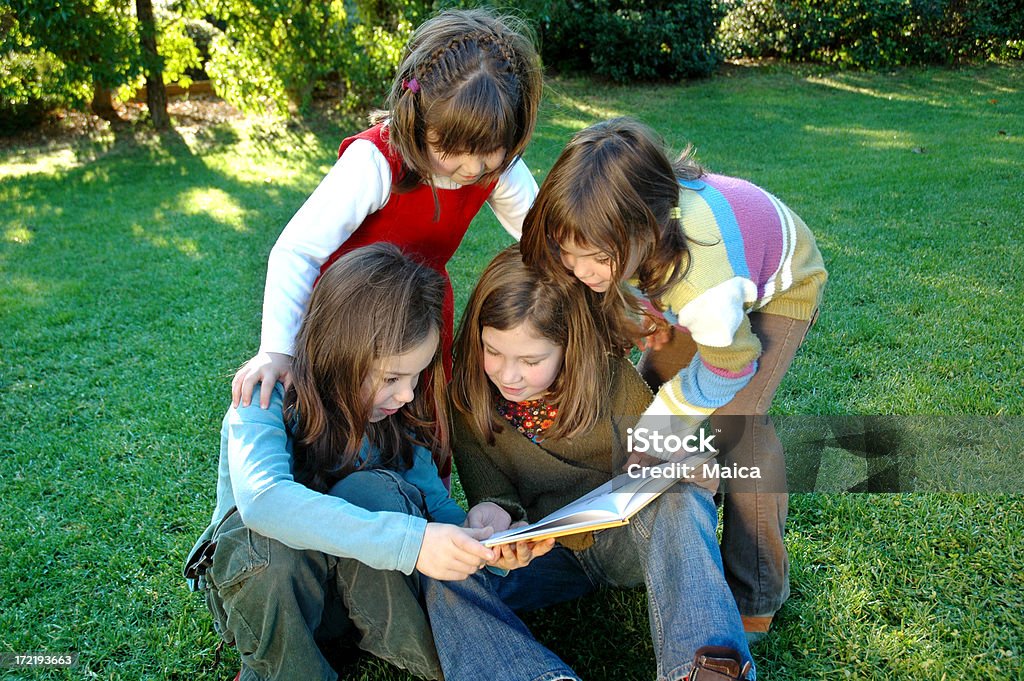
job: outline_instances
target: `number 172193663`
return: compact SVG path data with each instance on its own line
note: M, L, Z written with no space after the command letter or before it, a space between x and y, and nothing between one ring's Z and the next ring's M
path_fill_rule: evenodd
M78 653L30 653L0 652L0 668L15 668L72 667L78 662Z

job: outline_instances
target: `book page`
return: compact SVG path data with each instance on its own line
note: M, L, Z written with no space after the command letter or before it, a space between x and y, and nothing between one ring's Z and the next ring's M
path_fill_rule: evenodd
M640 477L623 473L533 524L497 533L483 542L486 547L516 541L552 536L558 536L625 524L629 518L678 481L668 475L670 463L652 467L662 469L666 477L652 476Z

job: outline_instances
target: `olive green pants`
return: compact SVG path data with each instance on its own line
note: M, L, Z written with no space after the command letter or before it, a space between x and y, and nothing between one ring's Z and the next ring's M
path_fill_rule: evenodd
M237 512L223 523L213 538L217 542L212 564L202 579L215 627L225 641L236 646L243 660L242 681L271 679L283 681L334 681L338 677L323 654L322 647L346 634L356 636L359 647L420 677L439 680L442 676L421 597L418 573L375 570L352 558L341 558L310 550L297 550L246 528ZM389 470L368 470L349 474L331 492L369 510L403 512L423 517L422 497L417 490Z

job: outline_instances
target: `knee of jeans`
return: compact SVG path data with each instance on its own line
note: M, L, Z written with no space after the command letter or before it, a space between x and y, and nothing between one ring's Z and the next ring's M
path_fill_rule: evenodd
M452 608L462 607L466 603L477 602L481 594L492 591L491 578L490 573L482 570L472 574L462 580L441 580L421 575L420 578L428 613L432 615L440 610L448 611ZM451 618L445 622L452 622Z
M672 522L689 531L698 526L705 531L714 532L717 524L717 511L712 493L700 485L689 483L682 483L675 486L660 496L655 503L651 504L641 512L642 521L651 527L657 518L662 522Z
M405 513L422 517L424 504L422 493L394 471L382 469L372 469L353 472L335 484L329 492L330 495L342 498L355 505L370 511L389 511Z

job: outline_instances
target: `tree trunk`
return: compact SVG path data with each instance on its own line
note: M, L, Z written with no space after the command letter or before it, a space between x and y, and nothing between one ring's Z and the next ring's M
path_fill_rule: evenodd
M136 0L136 7L140 30L140 41L145 67L147 95L147 103L153 125L157 130L164 130L171 126L167 109L167 97L163 79L162 60L158 53L156 37L157 33L153 10L152 0Z
M105 120L112 122L118 122L122 121L115 109L113 103L113 90L98 82L94 82L94 89L93 98L90 105L92 112Z

